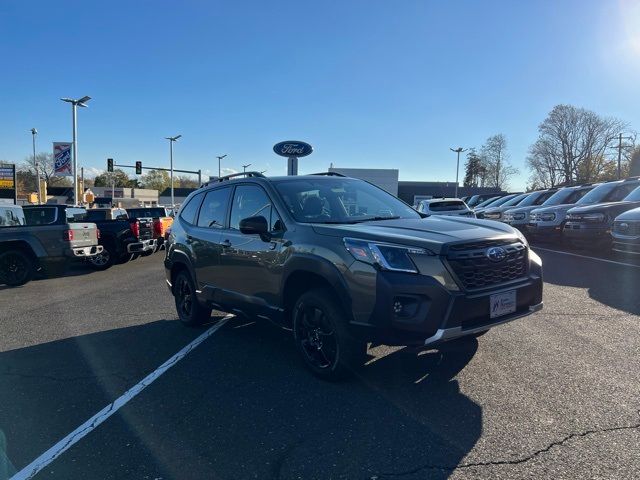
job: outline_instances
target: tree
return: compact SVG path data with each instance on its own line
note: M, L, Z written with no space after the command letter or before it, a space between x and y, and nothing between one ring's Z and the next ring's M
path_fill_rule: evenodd
M165 171L159 170L151 170L142 177L142 184L144 188L157 190L160 192L164 191L166 188L170 187L170 178L169 174ZM174 187L177 185L174 178Z
M640 147L636 147L633 151L630 158L629 165L629 169L628 176L640 176Z
M613 162L617 164L613 158L611 149L620 132L627 128L627 124L618 119L602 117L591 111L569 105L556 105L538 128L539 137L530 148L527 163L528 167L532 172L532 176L545 185L569 184L595 181L609 177ZM625 157L629 157L629 152L625 150Z
M192 178L187 175L183 175L174 178L174 186L178 186L184 188L198 188L199 186L198 182L197 180Z
M506 137L502 134L496 134L487 139L481 149L481 164L486 170L485 186L501 189L502 190L507 189L510 178L519 172L509 162L509 156L507 150L507 142Z
M48 186L63 186L67 187L72 185L73 180L69 177L62 177L54 175L55 170L53 154L51 153L42 152L36 154L36 160L38 164L38 169L40 173L40 177L45 179ZM33 156L27 156L19 169L32 172L35 176L36 168Z
M135 188L138 183L137 179L133 179L129 178L127 174L123 170L115 168L113 172L105 172L101 174L96 176L94 180L94 186L99 187L111 187L115 180L115 187Z
M37 185L36 176L34 172L27 170L18 170L16 173L17 191L18 195L25 195L33 192L37 192Z
M475 148L471 148L467 154L467 161L465 164L465 175L463 183L464 187L477 187L486 170L482 164L482 160Z

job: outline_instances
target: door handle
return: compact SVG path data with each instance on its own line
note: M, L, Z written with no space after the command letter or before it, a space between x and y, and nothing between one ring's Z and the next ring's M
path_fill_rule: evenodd
M227 239L223 241L219 244L224 248L228 248L232 246L231 241Z

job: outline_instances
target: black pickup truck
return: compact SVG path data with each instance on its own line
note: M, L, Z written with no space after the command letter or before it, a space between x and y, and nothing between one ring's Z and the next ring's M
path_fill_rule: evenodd
M153 237L153 221L149 219L131 219L123 208L101 208L86 210L87 221L95 223L100 231L100 243L104 248L102 253L88 260L95 269L103 270L108 268L113 264L126 262L134 254L151 252L155 249L156 241Z

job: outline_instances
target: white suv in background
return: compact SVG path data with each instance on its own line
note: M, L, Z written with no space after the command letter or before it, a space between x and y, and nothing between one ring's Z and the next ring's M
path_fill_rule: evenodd
M454 198L441 198L439 199L435 199L421 200L417 206L417 210L421 213L432 215L440 215L463 216L475 218L475 213L469 208L465 202L460 199Z

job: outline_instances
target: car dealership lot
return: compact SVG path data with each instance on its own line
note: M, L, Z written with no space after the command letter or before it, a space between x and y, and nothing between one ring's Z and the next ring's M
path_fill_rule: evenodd
M354 381L335 384L322 382L305 371L288 334L272 326L239 317L230 320L175 365L42 470L35 478L416 478L639 478L640 464L636 449L640 441L640 355L640 300L636 292L640 274L637 262L612 263L550 251L539 249L545 268L545 310L535 315L495 329L463 349L448 348L418 354L380 346L370 351L372 357ZM3 334L0 341L0 429L5 439L10 471L20 471L206 331L185 328L177 323L173 300L164 284L161 253L100 272L78 267L66 277L34 281L18 289L0 288ZM220 313L212 317L212 325L224 315Z

